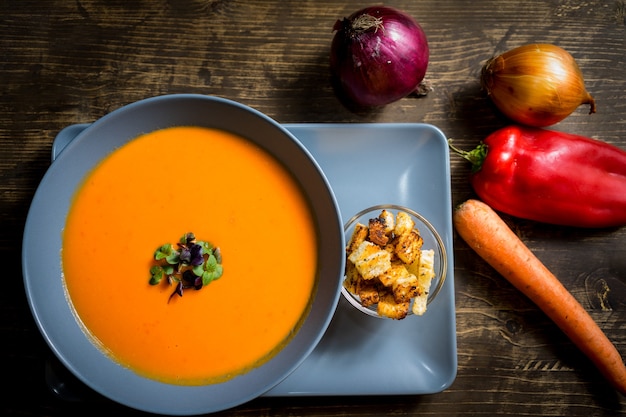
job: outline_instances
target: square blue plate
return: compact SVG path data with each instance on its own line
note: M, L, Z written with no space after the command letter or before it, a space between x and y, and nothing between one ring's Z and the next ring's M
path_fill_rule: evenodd
M362 209L379 204L395 204L410 207L428 219L440 234L447 250L448 272L442 289L423 316L410 316L400 321L370 317L358 311L342 298L326 334L310 356L289 376L264 396L396 395L437 393L448 388L456 377L457 359L452 228L452 211L448 146L445 135L433 125L403 123L399 124L290 124L284 125L309 151L323 170L334 191L344 222ZM60 132L53 145L53 159L87 125L72 125Z

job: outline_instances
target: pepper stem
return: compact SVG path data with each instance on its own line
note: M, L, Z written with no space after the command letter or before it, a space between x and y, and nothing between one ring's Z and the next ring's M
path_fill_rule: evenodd
M474 150L468 151L462 150L452 145L452 139L448 139L448 145L454 152L462 157L468 161L472 164L472 173L478 172L481 168L485 158L486 158L488 151L488 146L481 142Z

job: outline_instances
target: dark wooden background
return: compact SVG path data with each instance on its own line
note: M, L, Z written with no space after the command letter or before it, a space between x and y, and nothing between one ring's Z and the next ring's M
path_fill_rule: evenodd
M133 415L142 414L91 395L81 395L81 401L65 401L50 393L43 376L48 350L33 321L24 294L20 262L22 232L29 203L49 163L52 140L61 128L73 123L90 122L123 105L151 96L173 93L202 93L230 98L260 110L280 122L426 122L438 126L461 147L471 148L490 132L509 123L497 113L478 84L480 68L487 58L525 43L544 42L561 45L577 59L599 110L591 116L583 106L554 129L595 137L626 148L626 28L624 0L579 0L387 1L417 18L429 37L431 59L427 77L435 89L425 98L407 98L372 112L352 112L335 97L327 72L333 22L371 3L356 1L83 0L4 0L0 4L0 202L2 274L0 297L0 353L3 387L0 391L0 414L22 416L64 416L74 412L85 416L96 411ZM427 396L260 399L218 414L222 416L352 416L409 415L603 416L626 415L626 400L609 388L591 365L540 311L474 254L459 238L454 239L459 373L452 387L441 393ZM583 304L624 354L626 350L626 229L581 230L543 225L505 217L511 226ZM455 205L472 195L467 179L469 168L460 158L452 157L452 191Z

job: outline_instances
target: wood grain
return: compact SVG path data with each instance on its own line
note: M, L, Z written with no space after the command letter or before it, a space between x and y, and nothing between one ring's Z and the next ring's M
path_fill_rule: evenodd
M106 412L142 415L88 394L79 402L61 401L49 392L44 380L45 361L50 354L31 317L23 289L20 262L21 237L29 203L49 164L52 140L61 128L73 123L90 122L125 104L154 95L177 93L203 93L230 98L256 108L281 122L426 122L437 126L461 148L470 149L490 132L508 123L495 109L479 86L478 75L485 59L526 42L549 42L564 47L576 58L599 108L593 116L581 108L553 129L596 137L626 148L626 27L623 1L577 0L393 1L385 3L409 12L421 23L429 39L431 58L427 76L434 89L426 98L409 97L372 112L355 112L338 100L330 81L328 62L333 23L367 4L349 1L138 0L92 0L60 1L5 0L0 5L0 248L4 261L5 287L0 296L2 343L0 347L7 382L0 405L3 415L52 416L92 412L96 407ZM258 399L217 416L378 416L382 415L597 416L626 415L626 401L614 393L585 359L544 315L475 255L459 238L454 247L459 368L456 382L443 393L424 396L365 398L354 397ZM506 217L508 223L584 305L621 351L626 353L626 230L584 231L538 224ZM473 195L467 181L469 166L451 155L452 196L454 205Z

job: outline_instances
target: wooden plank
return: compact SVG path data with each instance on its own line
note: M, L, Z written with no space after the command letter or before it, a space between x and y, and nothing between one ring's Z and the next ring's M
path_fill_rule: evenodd
M281 122L426 122L438 126L462 148L470 149L493 130L510 123L495 110L478 83L481 66L489 57L526 42L546 42L561 45L577 59L599 111L589 116L584 107L553 128L599 138L626 148L626 25L623 1L525 0L446 1L393 1L387 3L410 13L421 23L429 38L431 58L427 76L435 89L425 98L410 97L371 112L353 112L338 100L331 86L328 63L333 23L363 5L354 2L316 1L221 1L217 0L139 1L6 1L0 3L0 248L5 259L6 288L0 296L2 342L0 352L7 362L9 383L1 409L8 415L65 415L69 412L90 412L96 405L108 411L140 415L102 400L74 403L59 401L48 393L42 378L47 349L29 314L21 283L20 248L22 230L30 200L49 163L51 142L58 131L71 123L90 122L125 104L154 95L177 93L200 93L227 97L256 108ZM441 415L561 416L626 415L626 401L609 389L595 370L543 314L476 256L459 238L455 240L455 259L459 371L454 386L440 394L418 397L260 399L217 415L234 416ZM548 226L506 217L507 221L585 306L622 352L626 352L626 263L623 249L626 230L586 231ZM458 157L451 156L453 201L455 205L473 194L467 180L469 165ZM28 392L29 401L16 401Z

